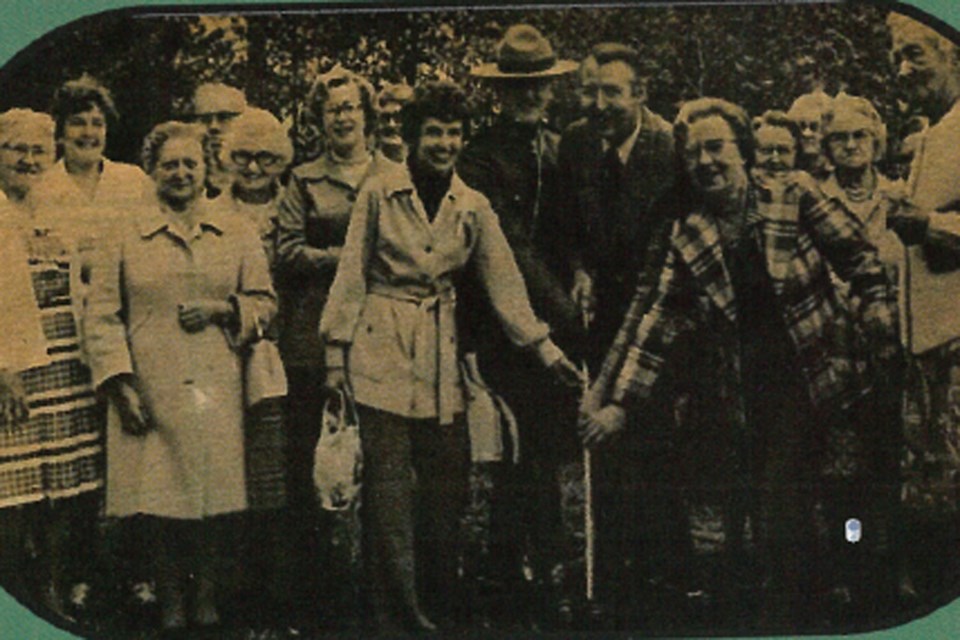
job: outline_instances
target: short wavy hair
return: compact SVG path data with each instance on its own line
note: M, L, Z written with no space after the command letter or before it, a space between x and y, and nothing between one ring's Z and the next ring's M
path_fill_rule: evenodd
M414 93L413 88L405 83L395 83L385 82L377 96L376 105L377 109L382 109L391 104L397 104L402 106L408 103L413 99Z
M867 122L868 130L874 139L875 149L875 160L882 157L887 148L887 128L879 113L871 102L864 98L843 93L834 98L830 108L823 115L823 150L826 157L833 162L828 141L838 114L850 114L862 116Z
M460 85L450 80L435 80L420 85L416 88L413 100L405 105L401 114L402 122L402 134L405 142L413 149L417 144L423 122L430 117L448 123L458 121L462 122L464 139L469 138L470 132L470 114L467 104L466 94Z
M222 160L226 161L230 152L235 149L238 141L243 140L254 140L260 150L267 151L281 158L282 165L287 166L292 162L294 149L286 127L270 112L259 108L248 108L232 121L231 125L224 135L221 152Z
M700 120L713 116L719 116L725 120L733 132L736 144L747 169L752 166L754 159L754 149L755 145L751 120L743 108L726 100L712 97L705 97L688 101L682 104L674 123L674 136L677 153L678 167L682 175L687 172L683 162L683 151L686 147L690 126Z
M14 142L14 137L18 131L27 126L35 126L42 132L45 137L49 136L50 151L53 152L55 124L53 119L49 114L22 108L14 108L0 114L0 145L5 145Z
M801 131L796 121L790 118L785 111L777 110L767 110L759 116L755 117L752 122L754 135L754 143L756 144L755 134L763 127L781 128L787 130L791 135L794 141L795 146L795 150L799 151L801 147Z
M55 138L60 139L63 135L63 131L66 121L70 116L87 111L94 107L99 108L106 118L108 129L114 125L119 118L113 98L109 90L93 77L84 73L79 79L66 81L55 91L50 111L55 121Z
M364 133L367 137L373 133L376 121L375 94L373 86L362 76L337 65L329 71L321 75L315 80L308 93L306 101L306 109L307 115L322 131L323 113L323 108L330 95L332 89L342 86L352 84L358 87L360 95L361 105L364 115Z
M206 149L206 130L201 125L179 121L168 121L155 126L145 138L142 146L141 159L142 167L146 173L152 175L156 167L162 147L170 140L181 138L195 140Z

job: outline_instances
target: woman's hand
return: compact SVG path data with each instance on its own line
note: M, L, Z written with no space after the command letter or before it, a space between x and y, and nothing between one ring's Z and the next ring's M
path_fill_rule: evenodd
M116 378L108 383L107 393L120 414L122 430L129 435L138 436L145 436L152 428L147 410L139 394L130 380L123 378Z
M211 324L222 326L228 325L234 317L234 307L228 300L199 299L185 302L178 305L178 319L181 326L187 333L195 333L201 331Z
M0 417L6 427L10 429L20 422L28 418L29 412L26 401L26 393L19 375L12 371L5 369L0 369Z
M602 409L604 392L599 383L595 381L584 394L581 400L579 407L578 425L585 426L589 420L590 416Z
M587 416L585 422L580 428L581 438L585 447L592 448L611 440L623 430L626 423L626 411L618 404L609 404L601 409Z

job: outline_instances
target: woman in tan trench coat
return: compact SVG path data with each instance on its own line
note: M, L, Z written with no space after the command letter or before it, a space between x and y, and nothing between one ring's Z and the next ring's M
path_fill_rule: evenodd
M244 478L242 347L257 338L276 312L267 259L255 229L248 222L223 213L203 200L204 168L201 132L188 124L168 123L157 126L144 142L144 166L157 185L157 203L131 218L131 225L94 268L88 312L88 346L95 383L110 400L107 455L107 515L122 517L145 514L157 536L147 546L156 556L157 589L164 628L174 629L186 625L185 590L193 578L191 621L202 626L218 623L212 569L222 519L208 519L247 508Z

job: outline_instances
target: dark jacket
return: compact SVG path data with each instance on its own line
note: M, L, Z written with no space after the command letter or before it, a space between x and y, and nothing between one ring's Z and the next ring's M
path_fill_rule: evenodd
M613 173L599 137L587 121L577 121L565 131L559 148L558 167L561 209L557 210L555 223L560 235L558 242L567 256L569 270L584 269L594 278L594 289L598 306L593 332L593 349L603 353L609 347L622 321L636 288L636 275L643 270L648 246L667 213L654 206L670 190L675 172L672 127L662 117L643 107L641 130L626 164Z

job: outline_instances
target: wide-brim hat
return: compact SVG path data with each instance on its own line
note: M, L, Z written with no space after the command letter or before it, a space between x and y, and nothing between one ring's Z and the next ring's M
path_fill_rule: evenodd
M571 72L579 66L577 62L570 60L558 60L549 41L535 28L529 25L521 24L510 27L497 47L497 62L480 64L469 71L471 75L483 78L534 78L558 76Z

